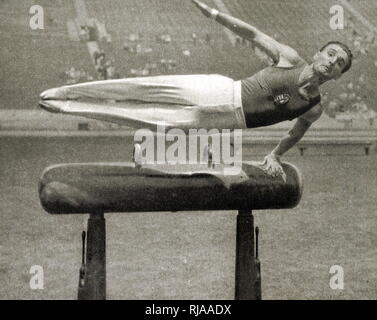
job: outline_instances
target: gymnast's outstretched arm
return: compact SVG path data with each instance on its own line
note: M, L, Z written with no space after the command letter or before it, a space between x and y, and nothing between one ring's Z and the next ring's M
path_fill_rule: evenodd
M241 37L251 41L256 46L268 55L273 60L275 64L282 63L291 65L295 65L302 61L302 59L294 49L277 41L271 37L265 34L253 26L243 21L228 14L219 12L218 10L211 8L205 4L197 0L192 0L192 1L206 17L212 18Z

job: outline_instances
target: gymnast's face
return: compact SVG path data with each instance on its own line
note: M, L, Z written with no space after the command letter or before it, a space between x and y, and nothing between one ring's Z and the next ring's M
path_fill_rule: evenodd
M314 57L313 67L315 72L320 75L321 78L325 80L337 79L341 76L343 71L349 63L349 58L346 52L342 47L337 44L330 44L321 51L317 53Z

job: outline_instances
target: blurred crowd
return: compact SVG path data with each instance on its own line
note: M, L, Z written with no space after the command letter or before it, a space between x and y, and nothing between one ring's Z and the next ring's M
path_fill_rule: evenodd
M155 74L166 73L170 72L173 73L177 70L177 60L172 58L162 58L151 63L150 61L140 68L131 68L129 72L126 76L134 77L143 76L147 76ZM126 38L123 44L123 49L127 54L136 55L145 55L153 52L152 47L144 42L140 33L130 33ZM214 41L211 35L207 33L201 38L196 33L192 33L191 38L187 41L190 45L195 46L199 44L212 45ZM156 35L154 39L157 44L161 47L170 45L174 40L171 34L165 33ZM191 57L191 50L185 47L180 53L185 57Z
M356 23L354 21L354 17L350 15L347 19L348 40L353 46L352 50L356 59L363 55L367 55L372 50L376 48L376 37L375 32L370 31L362 34L356 27Z
M326 106L326 111L328 115L342 121L363 120L367 120L373 126L377 114L374 110L370 109L365 101L363 94L363 87L365 84L365 76L361 75L356 81L352 81L345 85L342 91L337 98L330 99L325 95L323 98L323 102Z
M326 111L329 116L341 121L348 123L352 123L353 120L367 120L371 126L377 121L377 114L373 109L368 106L366 101L367 97L366 88L371 85L365 74L362 73L358 78L353 77L353 80L342 86L342 92L336 97L329 98L329 97L325 95L322 102L326 105ZM354 65L356 65L359 59L367 59L371 61L371 69L376 68L374 72L377 72L377 61L373 56L372 51L375 52L377 47L376 36L374 32L361 33L356 27L353 16L349 16L347 19L347 26L348 42L352 44L351 49L354 56ZM372 71L370 68L368 71Z
M83 70L80 70L73 67L70 68L70 69L63 72L60 76L61 79L68 85L77 83L82 82L92 81L95 80L93 77Z

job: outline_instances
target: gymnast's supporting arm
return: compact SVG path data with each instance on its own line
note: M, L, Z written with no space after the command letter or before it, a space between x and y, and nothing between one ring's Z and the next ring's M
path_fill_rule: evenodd
M212 18L241 37L251 41L254 45L263 51L277 64L280 62L290 65L296 65L301 59L297 52L292 48L286 45L280 43L271 37L265 34L253 26L243 21L228 14L222 13L215 9L210 8L205 4L197 0L191 0L201 11L206 17L210 17Z
M264 162L265 168L266 173L275 177L280 175L284 175L282 167L280 163L280 157L300 141L310 127L315 121L319 119L323 111L322 106L318 104L310 110L303 115L299 117L294 125L288 133L282 138L277 146L273 149L271 153L264 158Z

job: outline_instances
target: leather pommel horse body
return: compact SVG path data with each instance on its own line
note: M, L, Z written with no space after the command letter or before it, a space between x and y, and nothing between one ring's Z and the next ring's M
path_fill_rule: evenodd
M210 168L185 165L154 165L138 167L133 163L98 163L64 164L49 167L43 173L39 183L39 194L42 207L51 214L90 214L87 233L87 247L85 255L85 235L83 231L83 259L80 271L78 299L106 299L105 213L112 212L137 212L238 210L237 223L235 293L235 299L261 299L261 288L260 267L257 244L255 245L252 209L280 209L293 208L299 203L302 193L302 180L299 171L289 163L283 163L283 168L286 174L286 181L281 177L274 178L265 174L259 163L252 162L244 162L238 174L227 174L223 164ZM256 229L256 243L258 239L258 229Z

